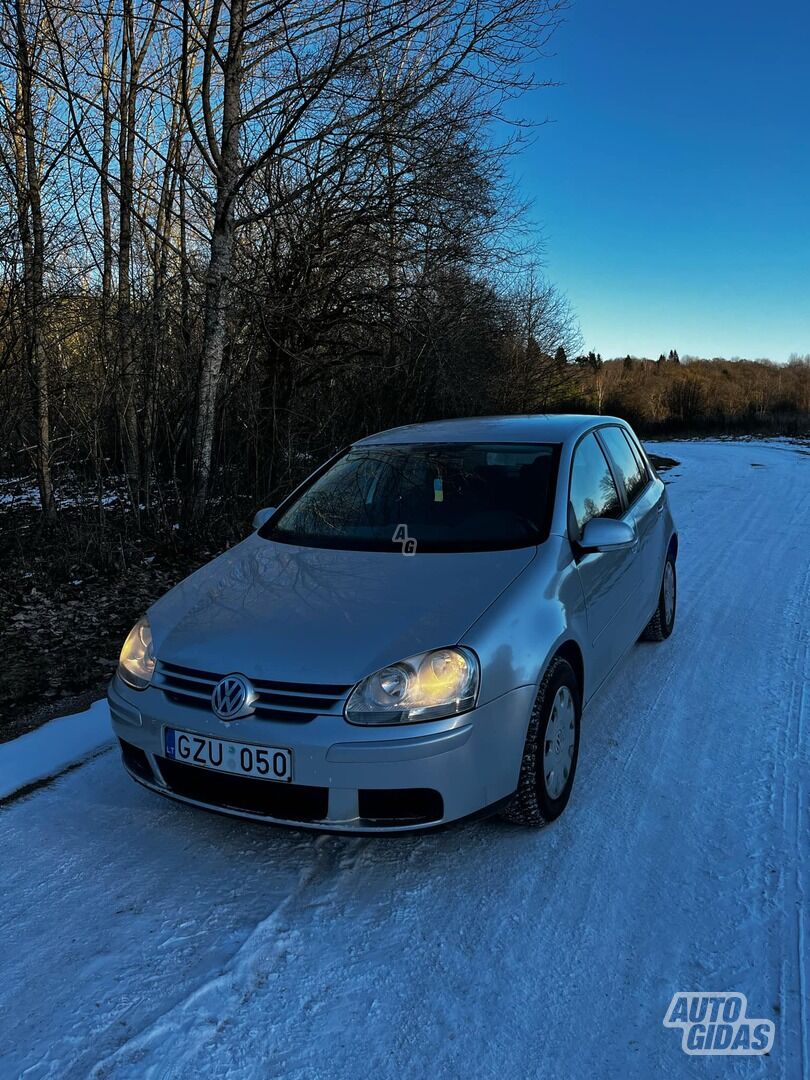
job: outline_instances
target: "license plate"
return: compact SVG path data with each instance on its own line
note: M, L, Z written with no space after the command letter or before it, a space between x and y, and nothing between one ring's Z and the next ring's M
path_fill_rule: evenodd
M281 782L290 782L292 778L292 753L289 749L240 743L169 728L165 728L165 755L169 759L211 770Z

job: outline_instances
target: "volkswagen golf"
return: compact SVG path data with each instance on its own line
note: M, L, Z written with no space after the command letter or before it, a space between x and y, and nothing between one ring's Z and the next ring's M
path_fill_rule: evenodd
M402 427L359 440L320 467L278 507L258 511L252 535L188 577L152 606L127 637L107 696L126 771L141 784L175 800L252 819L331 830L396 833L496 812L519 824L540 826L560 816L569 801L577 765L581 711L638 638L661 642L671 634L675 618L678 541L665 487L631 428L622 419L589 416L516 416L443 421Z

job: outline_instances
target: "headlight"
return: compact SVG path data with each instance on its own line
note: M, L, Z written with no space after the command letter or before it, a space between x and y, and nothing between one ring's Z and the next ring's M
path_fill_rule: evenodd
M138 621L129 634L120 653L118 672L121 679L133 689L142 690L149 686L155 667L155 661L150 624L145 616Z
M417 654L374 673L357 684L349 696L345 709L346 720L356 724L400 724L439 719L463 713L474 707L479 685L479 662L473 651L460 647L450 647Z

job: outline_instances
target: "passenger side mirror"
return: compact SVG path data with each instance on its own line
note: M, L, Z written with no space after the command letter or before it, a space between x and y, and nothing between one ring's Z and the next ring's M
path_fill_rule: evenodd
M257 511L253 519L252 527L254 531L260 529L275 512L277 508L275 507L267 507Z
M633 546L636 542L637 537L634 529L623 521L607 518L593 518L586 524L579 542L580 548L586 551L603 552L627 549Z

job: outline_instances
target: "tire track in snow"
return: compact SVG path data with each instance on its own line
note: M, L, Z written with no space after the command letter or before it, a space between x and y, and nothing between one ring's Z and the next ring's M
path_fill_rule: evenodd
M775 772L775 789L780 791L783 856L780 868L780 891L784 913L785 938L789 944L781 963L780 994L781 1013L780 1034L786 1042L790 1032L788 1025L792 1010L788 1005L795 993L798 1043L801 1051L801 1076L810 1076L810 1058L808 1054L808 1031L806 970L807 958L804 925L804 911L806 896L803 878L802 831L808 822L802 811L804 803L807 761L804 733L808 681L810 676L807 612L810 607L810 561L793 603L787 613L795 646L789 670L790 680L787 715L781 754ZM795 976L791 969L794 958L796 965ZM785 863L789 858L792 868ZM795 907L795 918L790 910Z
M306 894L336 880L338 872L350 872L368 843L367 839L348 839L342 846L351 845L348 857L335 846L335 837L324 833L313 841L317 859L301 873L296 887L286 894L254 927L228 962L214 975L206 979L140 1031L127 1037L123 1043L90 1068L88 1075L95 1080L126 1074L131 1065L137 1078L152 1075L152 1069L144 1071L145 1060L150 1050L168 1045L181 1048L173 1066L181 1069L172 1075L183 1076L183 1058L196 1053L221 1030L222 1020L249 1004L256 991L265 984L268 967L284 947L286 934L296 917L284 919L297 903L303 906ZM201 1013L213 1019L201 1020Z

